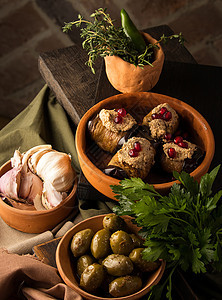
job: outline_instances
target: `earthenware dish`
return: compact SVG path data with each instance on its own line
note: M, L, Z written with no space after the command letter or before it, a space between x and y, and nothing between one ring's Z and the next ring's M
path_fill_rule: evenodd
M22 210L11 206L7 204L0 198L0 215L5 222L5 223L14 228L20 231L28 233L40 233L44 232L53 228L68 216L72 211L75 204L75 200L77 185L77 178L76 178L72 189L68 196L57 206L51 209L45 210L32 210L34 211L26 210ZM9 170L11 169L11 164L8 160L0 169L0 177Z
M158 44L158 48L154 48L154 61L152 62L152 66L146 65L142 68L129 63L117 56L108 56L104 57L107 77L114 88L119 91L125 93L147 91L151 90L155 86L159 79L162 69L164 61L164 53L162 48L160 44ZM143 38L153 45L158 42L148 34L143 32L142 31Z
M148 293L151 287L159 282L164 272L165 268L165 262L161 261L160 267L149 275L145 284L141 290L136 293L127 296L115 298L105 298L94 295L87 292L80 288L79 285L78 280L75 269L75 262L72 254L70 248L70 243L73 235L79 231L87 228L91 228L95 232L103 228L102 225L102 221L105 215L98 215L85 220L79 223L69 230L63 237L59 243L56 253L56 262L58 270L61 276L65 283L79 294L86 299L95 299L104 300L108 299L117 300L132 300L139 299L143 296ZM131 222L131 218L125 215L123 218L127 224L128 229L133 233L138 233L138 228Z
M187 125L195 143L205 151L205 156L202 162L191 174L196 180L200 180L201 176L207 172L209 168L214 155L215 147L214 137L210 126L201 114L189 105L177 99L164 95L147 92L139 92L137 93L120 94L108 98L98 103L88 110L82 118L79 123L76 134L76 147L81 168L86 178L99 192L112 199L116 200L115 196L111 189L110 185L117 185L119 180L104 174L102 170L111 157L108 153L105 153L96 146L91 143L87 128L88 121L92 119L102 108L111 109L123 107L136 118L140 123L144 115L161 103L167 103L177 111ZM157 191L163 194L168 192L171 187L176 181L169 181L160 183L152 182L152 183Z

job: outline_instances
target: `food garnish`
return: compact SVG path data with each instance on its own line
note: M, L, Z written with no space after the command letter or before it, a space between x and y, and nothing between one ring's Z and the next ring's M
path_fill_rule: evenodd
M63 28L63 32L67 32L72 29L73 24L77 27L84 25L86 26L81 29L80 37L84 39L82 46L88 53L88 60L86 63L91 69L94 74L95 72L94 65L95 61L99 56L102 57L115 55L130 63L142 68L146 65L152 65L153 53L154 48L158 48L159 43L164 43L169 40L176 38L183 45L184 39L181 33L168 36L162 35L158 41L154 44L146 44L140 32L136 28L132 21L125 10L121 10L122 27L114 27L115 20L112 20L110 16L106 11L108 9L98 8L90 17L95 19L92 21L84 20L82 16L78 14L78 20L67 23L66 22Z
M144 245L147 247L143 251L143 258L149 261L155 261L159 259L164 259L167 263L167 267L171 270L168 278L165 283L154 287L151 291L149 299L159 300L162 292L167 283L167 298L172 300L172 277L175 269L179 267L184 271L192 270L195 274L202 273L209 271L222 271L222 204L221 200L222 194L222 190L212 195L212 186L220 167L220 164L210 172L205 174L201 179L199 183L187 173L183 171L181 173L175 172L173 174L174 178L180 182L172 185L169 195L165 196L160 195L152 186L144 182L138 178L125 179L121 181L119 185L110 186L120 203L112 209L118 215L128 215L135 218L134 222L142 228L139 233L145 240Z

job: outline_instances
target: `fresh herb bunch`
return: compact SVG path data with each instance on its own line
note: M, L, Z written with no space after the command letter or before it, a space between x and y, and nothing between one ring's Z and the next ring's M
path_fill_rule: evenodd
M125 33L123 27L114 27L115 20L111 19L109 14L106 11L106 9L100 8L94 12L90 17L95 19L91 22L83 19L82 15L78 15L78 20L72 22L66 23L63 28L63 32L67 32L72 29L72 26L81 27L82 25L86 25L81 29L80 37L84 39L82 46L88 53L88 60L86 63L91 69L94 74L95 72L94 66L95 61L99 56L102 57L114 55L121 57L124 60L135 65L136 66L143 67L148 64L152 66L153 54L154 48L159 48L157 44L161 42L165 43L167 40L177 38L181 44L185 41L184 40L181 33L169 36L162 35L160 39L157 43L153 44L148 44L144 52L143 53L139 53L132 41Z
M141 227L140 234L145 240L143 254L143 258L149 261L154 261L159 259L163 259L168 263L167 266L172 269L166 282L162 285L155 286L152 290L149 299L159 300L163 289L164 285L168 283L167 290L167 298L172 300L172 276L175 268L179 267L185 271L192 270L195 274L210 271L222 271L222 204L221 202L222 190L212 196L212 186L220 167L219 165L209 173L205 174L201 179L199 184L188 174L184 172L179 173L174 172L173 176L182 184L174 184L168 196L162 196L150 185L137 178L126 179L121 181L119 185L111 186L114 193L119 201L119 205L115 206L112 210L119 215L129 215L133 217L136 224Z

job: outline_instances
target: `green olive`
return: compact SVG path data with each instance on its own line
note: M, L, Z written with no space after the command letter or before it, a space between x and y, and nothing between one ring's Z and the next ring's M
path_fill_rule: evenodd
M109 230L107 229L102 229L98 231L97 231L93 237L91 243L91 252L93 256L97 259L103 258L107 256L110 252L110 238L111 234Z
M77 273L79 277L80 277L83 272L89 265L93 264L94 260L95 259L91 256L86 254L86 255L81 256L77 261Z
M73 237L71 243L71 250L74 256L77 257L84 255L89 250L91 241L94 233L93 232L91 229L85 229L76 233Z
M131 238L129 234L124 231L120 230L118 230L111 235L110 240L110 245L112 250L114 254L118 254L129 255L129 254L132 250L134 248L132 239Z
M108 229L112 232L114 232L118 230L124 230L126 225L123 219L120 217L114 214L107 214L103 219L103 227Z
M111 254L103 260L102 264L105 268L108 274L115 276L122 276L130 274L133 270L133 264L129 257L123 255L117 254Z
M134 248L138 248L143 246L143 241L140 237L133 233L131 234L129 234L133 242Z
M110 283L109 286L109 293L114 297L120 297L129 295L134 293L140 290L142 286L142 281L140 277L136 276L123 276L125 277L121 277L117 278Z
M93 292L100 287L104 279L104 273L103 266L97 263L92 263L94 264L89 265L83 272L80 279L80 286L85 290L89 292Z
M137 267L143 272L149 272L153 271L158 268L158 266L161 264L157 261L147 261L142 258L142 251L145 249L143 248L135 248L137 249L133 249L129 256L129 257L136 267Z

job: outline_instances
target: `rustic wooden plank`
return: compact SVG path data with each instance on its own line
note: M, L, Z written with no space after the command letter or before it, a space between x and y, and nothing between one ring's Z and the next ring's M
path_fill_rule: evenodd
M111 85L106 77L103 59L98 59L95 65L96 73L94 76L89 67L85 65L88 55L80 46L75 46L77 45L40 54L39 59L39 70L45 81L53 91L60 102L75 124L77 124L85 112L97 102L105 98L118 93ZM181 61L195 63L195 61L190 53L175 40L173 40L165 44L164 48L166 60L173 61ZM159 38L162 34L169 35L174 32L166 25L155 27L144 30L156 38Z
M37 258L41 261L47 264L56 268L57 267L56 264L55 256L57 247L61 239L61 237L60 237L50 241L37 245L33 247L33 251Z
M95 67L96 73L94 76L89 67L85 65L87 58L87 53L77 46L73 46L62 49L58 49L51 52L44 53L39 56L39 70L45 81L54 93L75 124L77 124L82 116L95 102L94 100L101 68L102 59L99 59Z

